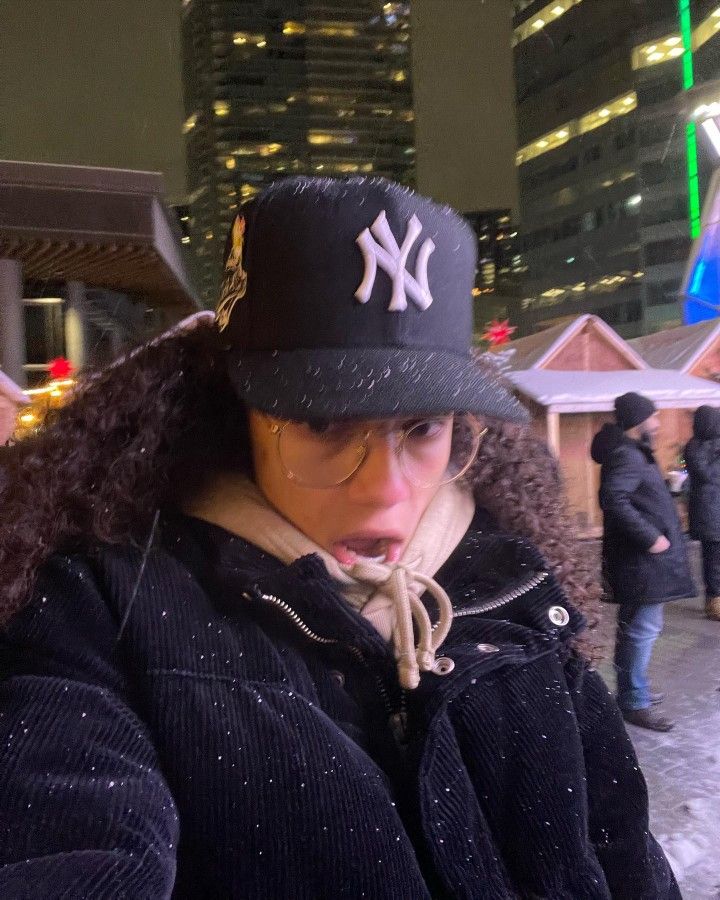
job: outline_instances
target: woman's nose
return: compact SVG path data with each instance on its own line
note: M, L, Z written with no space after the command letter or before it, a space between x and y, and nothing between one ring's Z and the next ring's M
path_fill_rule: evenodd
M398 442L400 437L394 432L385 433L379 432L369 435L367 447L367 452L362 464L348 484L349 498L359 502L383 506L391 506L408 498L412 487L401 467Z

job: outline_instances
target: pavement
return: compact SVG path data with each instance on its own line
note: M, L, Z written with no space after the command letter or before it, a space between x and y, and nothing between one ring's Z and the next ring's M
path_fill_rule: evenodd
M720 900L720 623L705 619L701 598L665 604L665 628L654 649L650 672L653 689L663 691L667 697L659 709L676 723L671 733L656 733L628 725L628 731L634 744L649 788L651 829L662 845L675 872L684 900ZM600 632L605 638L608 659L598 667L608 683L614 690L615 679L611 663L616 606L604 605Z

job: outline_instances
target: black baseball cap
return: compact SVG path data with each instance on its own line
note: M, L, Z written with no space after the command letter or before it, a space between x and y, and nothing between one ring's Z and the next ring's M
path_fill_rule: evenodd
M275 416L295 420L397 417L464 411L518 423L527 421L527 412L505 386L471 356L472 296L476 262L476 238L470 227L457 213L387 179L355 177L344 179L293 177L277 181L244 205L232 223L226 246L224 275L216 323L227 343L229 373L236 392L248 405Z

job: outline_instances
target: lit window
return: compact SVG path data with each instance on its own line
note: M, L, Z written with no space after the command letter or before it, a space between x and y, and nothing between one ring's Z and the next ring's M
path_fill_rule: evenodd
M692 39L692 49L696 50L704 44L720 30L720 7L718 7L702 21L693 32Z
M635 109L637 105L637 96L635 91L615 99L601 107L590 112L579 119L579 133L584 134L592 130L605 124L618 116L625 115Z
M213 108L214 112L216 116L221 117L227 116L230 111L230 104L226 101L222 100L214 101Z
M272 143L252 144L242 144L233 151L233 156L248 157L257 156L266 157L277 153L283 148L283 144L273 142ZM234 168L234 166L228 166L228 168Z
M542 135L531 143L520 148L515 156L516 165L520 166L536 157L557 149L571 139L606 124L619 116L623 116L634 110L637 105L637 94L633 91L595 109L578 119L574 119L556 130Z
M310 131L307 138L308 143L315 145L326 145L330 144L341 145L347 145L357 143L357 134L350 132L316 132Z
M182 127L183 134L187 134L196 126L198 119L198 113L193 113L187 118Z
M637 46L632 50L632 67L636 70L656 65L676 59L683 55L684 51L681 35L675 33L655 41ZM712 22L720 23L711 16L704 20L693 33L692 38L693 50L697 48L714 34L716 29Z
M263 157L273 155L277 153L283 149L283 145L275 142L259 145L259 155Z
M358 29L349 25L339 24L329 24L321 26L314 30L313 33L324 37L333 37L352 38L358 36Z
M516 163L519 165L532 159L544 153L557 148L561 146L577 133L577 122L565 123L561 128L542 136L519 150L516 157Z
M549 24L555 21L583 0L554 0L536 12L538 13L514 29L513 36L513 46L538 33Z
M293 35L304 34L306 30L305 24L295 21L286 21L283 28L283 35Z
M258 46L262 43L264 47L265 39L265 34L259 33L243 32L234 32L233 41L234 44L240 46L251 44Z

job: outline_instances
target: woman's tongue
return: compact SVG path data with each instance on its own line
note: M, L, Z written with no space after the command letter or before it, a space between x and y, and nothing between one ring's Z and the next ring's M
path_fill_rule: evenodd
M389 538L369 539L354 539L333 544L332 553L341 564L350 565L355 563L361 558L370 559L381 562L396 562L400 557L402 547L400 542Z

